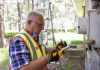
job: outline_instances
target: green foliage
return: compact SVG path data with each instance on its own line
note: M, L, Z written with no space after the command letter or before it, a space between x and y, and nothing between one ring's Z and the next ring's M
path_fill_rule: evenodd
M5 34L6 38L12 37L18 33L16 32L10 32Z
M76 28L71 29L67 30L67 32L76 32Z
M83 41L81 40L74 40L69 43L71 44L82 45L83 43Z

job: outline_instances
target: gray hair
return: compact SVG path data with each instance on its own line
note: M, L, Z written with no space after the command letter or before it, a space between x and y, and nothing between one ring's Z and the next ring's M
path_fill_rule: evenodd
M29 13L27 17L26 23L28 23L29 20L34 20L37 16L41 16L43 15L39 12L33 11Z

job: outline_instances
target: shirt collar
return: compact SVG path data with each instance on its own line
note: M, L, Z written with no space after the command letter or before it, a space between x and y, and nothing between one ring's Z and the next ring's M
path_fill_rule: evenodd
M39 37L36 33L27 31L33 38L34 36L34 38L38 43L39 41Z

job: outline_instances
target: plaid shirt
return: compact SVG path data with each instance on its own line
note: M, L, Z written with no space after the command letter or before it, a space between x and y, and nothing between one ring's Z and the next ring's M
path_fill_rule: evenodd
M14 70L15 70L22 67L23 66L29 64L30 60L31 62L31 57L30 52L26 45L25 44L22 40L21 38L15 37L11 43L10 41L10 47L9 51L11 62L11 69ZM29 32L35 39L38 44L39 45L40 45L39 42L39 37L36 37L38 36L34 33Z

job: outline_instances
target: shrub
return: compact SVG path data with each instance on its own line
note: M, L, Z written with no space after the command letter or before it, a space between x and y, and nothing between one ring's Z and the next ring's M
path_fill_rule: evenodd
M67 30L67 32L76 32L76 28L71 29Z
M10 32L5 34L6 38L12 37L18 33L16 32Z
M83 43L83 41L81 40L74 40L69 43L71 44L82 45Z

